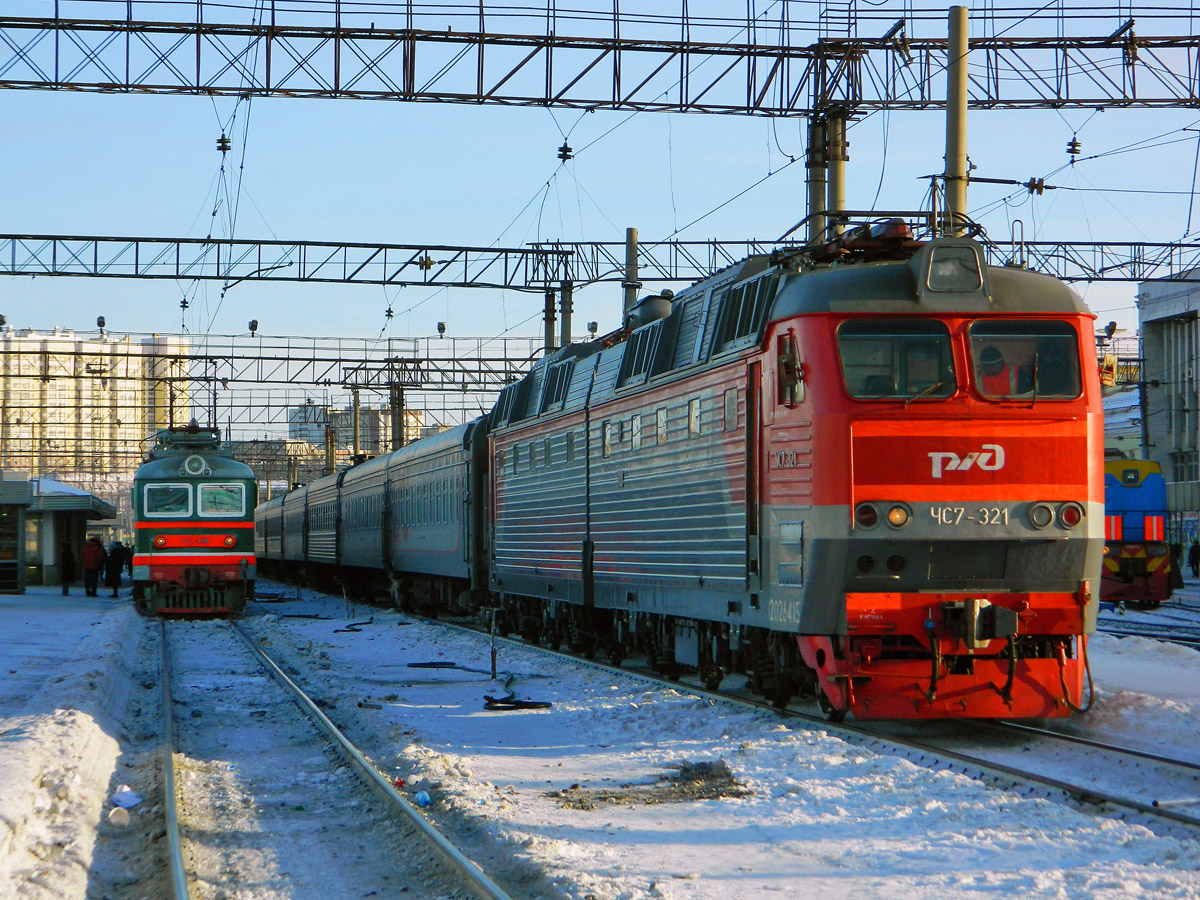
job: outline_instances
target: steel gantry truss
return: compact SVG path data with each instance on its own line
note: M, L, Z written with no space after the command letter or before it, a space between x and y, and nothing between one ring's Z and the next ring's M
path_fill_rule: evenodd
M485 287L537 291L625 280L625 242L538 242L523 248L482 248L439 245L343 244L331 242L303 242L0 234L0 275L38 275L219 280L226 284L248 281L326 282L441 287ZM1200 243L1041 241L1003 243L984 241L991 265L1023 265L1067 281L1109 281L1182 280L1200 268ZM747 257L797 245L755 240L728 241L714 240L669 240L637 244L640 282L693 282Z
M839 107L854 113L882 109L930 109L944 106L947 39L909 37L904 26L876 18L880 37L819 37L813 23L791 21L787 2L761 14L717 20L686 15L621 16L615 3L607 14L508 5L489 12L483 5L409 3L379 7L335 2L298 7L280 2L244 7L199 2L181 5L191 20L153 21L133 18L133 3L121 4L125 19L0 16L0 88L239 96L324 97L775 116L808 116ZM1169 23L1167 36L1136 36L1131 22L1111 34L1091 37L977 37L969 41L972 62L969 103L972 108L1189 107L1200 103L1200 37ZM207 22L204 15L232 17L249 14L250 22Z
M526 290L545 283L563 281L569 274L570 249L477 247L428 244L374 244L307 241L295 242L220 239L28 235L4 235L0 237L0 273L11 274L217 280L230 284L246 280L504 288Z

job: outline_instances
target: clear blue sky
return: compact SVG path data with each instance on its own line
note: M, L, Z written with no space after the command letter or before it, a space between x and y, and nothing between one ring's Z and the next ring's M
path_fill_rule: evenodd
M805 120L651 113L638 114L387 102L179 97L0 91L0 168L4 173L0 231L164 237L230 236L224 200L214 221L221 162L215 139L229 130L236 149L226 157L226 176L239 203L233 237L255 239L519 245L536 239L621 240L626 226L636 226L645 240L661 238L714 209L803 151ZM968 201L995 239L1007 238L1012 217L1023 219L1026 238L1166 242L1200 230L1200 209L1188 220L1197 144L1200 111L1105 110L971 112L968 149L978 176L1021 179L1040 176L1065 187L1180 192L1171 195L1058 190L997 205L1011 188L975 184ZM0 279L0 310L15 327L91 329L101 313L114 331L241 333L253 317L266 334L374 337L384 328L386 307L396 310L387 335L429 336L441 320L454 335L539 334L541 297L513 292L289 284L238 283L221 301L219 285L106 279L7 277ZM871 116L851 126L848 207L915 209L922 203L928 175L943 169L943 113L896 112ZM804 166L798 162L683 232L680 238L773 239L805 215ZM1077 285L1101 320L1136 328L1133 284ZM620 287L598 284L576 293L576 335L590 319L606 330L620 323ZM1067 34L1108 35L1132 14L1124 5L1107 16L1068 22ZM3 5L8 15L44 15L52 7L43 0L10 0ZM1058 22L1052 10L1014 33L1052 35ZM944 37L943 18L913 22L913 37ZM1077 134L1086 160L1061 172L1071 135ZM579 153L563 166L555 156L565 131ZM1155 148L1113 155L1109 152L1160 134ZM894 6L896 18L913 4L885 2L872 13ZM1148 18L1138 34L1163 34ZM185 315L178 306L185 293L192 305ZM243 138L246 158L236 186Z

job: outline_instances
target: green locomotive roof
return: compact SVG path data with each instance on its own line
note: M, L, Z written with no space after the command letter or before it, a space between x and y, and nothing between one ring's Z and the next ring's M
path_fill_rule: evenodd
M254 477L253 470L247 465L234 459L231 450L223 444L219 427L199 427L194 420L187 426L179 426L161 430L156 435L155 445L135 474L136 480L159 480L175 478L222 478L249 479Z

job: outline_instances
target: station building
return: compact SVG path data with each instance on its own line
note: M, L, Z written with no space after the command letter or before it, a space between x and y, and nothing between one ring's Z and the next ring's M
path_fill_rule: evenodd
M1143 361L1141 378L1136 387L1142 392L1142 449L1144 458L1156 460L1162 466L1168 489L1168 539L1185 545L1200 534L1200 271L1192 271L1184 281L1157 281L1140 283L1137 297Z

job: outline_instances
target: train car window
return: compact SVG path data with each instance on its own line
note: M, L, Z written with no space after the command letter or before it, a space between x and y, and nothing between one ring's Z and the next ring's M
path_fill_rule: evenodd
M736 430L738 421L737 406L737 388L730 388L725 391L723 397L723 430L728 431Z
M518 474L519 469L520 447L519 443L512 446L512 474L514 475Z
M605 420L602 424L602 456L606 458L610 456L612 451L613 434L612 423Z
M144 494L144 509L146 517L161 517L190 516L192 512L192 496L191 487L187 484L146 484Z
M234 483L224 484L207 483L198 485L198 504L199 514L203 517L240 517L245 515L245 489L242 484Z
M1069 323L1058 321L1022 320L976 321L968 327L975 387L979 394L987 399L1028 398L1035 400L1040 398L1067 399L1079 396L1082 382L1076 333Z
M631 450L636 450L640 449L642 444L642 418L640 414L635 414L630 421Z
M656 443L659 445L666 445L668 438L668 432L667 411L666 407L661 407L656 410Z
M701 433L700 404L699 398L694 398L689 400L688 409L688 429L690 434L697 435Z
M837 339L846 393L857 399L893 398L906 400L927 399L944 399L952 396L957 388L949 331L943 322L924 319L862 319L843 322L838 328Z
M551 465L552 457L552 448L551 439L548 437L543 440L543 465L548 467Z
M572 464L575 460L575 437L573 432L567 432L565 436L566 452L566 461Z

